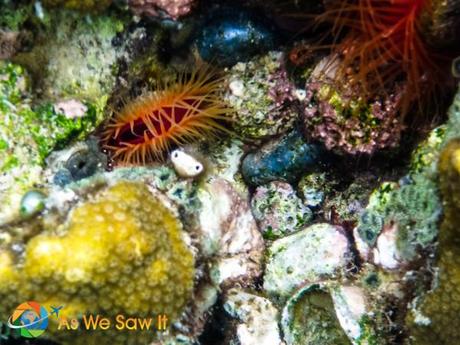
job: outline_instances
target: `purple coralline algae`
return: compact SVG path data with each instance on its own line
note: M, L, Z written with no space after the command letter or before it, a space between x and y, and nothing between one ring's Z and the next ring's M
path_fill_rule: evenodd
M312 77L307 84L304 115L304 123L306 131L311 138L323 142L327 149L340 153L357 154L371 154L383 149L396 147L399 143L403 125L397 111L398 102L400 97L398 92L384 96L380 99L375 99L369 102L360 97L356 89L350 88L340 93L327 78L319 79Z
M168 18L175 20L190 13L194 4L194 0L129 0L129 6L134 13L141 16Z

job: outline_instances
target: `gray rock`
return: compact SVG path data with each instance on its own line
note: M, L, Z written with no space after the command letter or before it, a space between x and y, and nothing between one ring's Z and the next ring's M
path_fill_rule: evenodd
M294 234L275 241L269 249L268 258L263 287L270 294L276 296L287 297L298 288L304 285L338 277L344 272L351 257L351 254L348 241L345 235L341 232L339 227L323 223L325 224L316 224Z
M301 199L297 196L295 191L290 184L283 182L275 181L257 188L251 200L251 206L252 212L265 238L270 239L277 238L282 236L299 230L305 226L312 218L312 213L310 209L304 205Z

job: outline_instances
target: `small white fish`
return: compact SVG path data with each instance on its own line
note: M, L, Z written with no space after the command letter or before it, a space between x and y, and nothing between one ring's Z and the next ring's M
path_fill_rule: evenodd
M203 164L196 160L195 158L181 150L177 149L171 152L171 160L173 164L175 171L182 177L194 177L200 174L203 170Z

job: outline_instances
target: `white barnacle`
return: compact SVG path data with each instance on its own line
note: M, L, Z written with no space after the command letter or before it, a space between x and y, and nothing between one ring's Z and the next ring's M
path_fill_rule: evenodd
M190 155L181 150L178 149L171 152L171 160L175 170L181 177L194 177L200 174L203 170L203 164Z

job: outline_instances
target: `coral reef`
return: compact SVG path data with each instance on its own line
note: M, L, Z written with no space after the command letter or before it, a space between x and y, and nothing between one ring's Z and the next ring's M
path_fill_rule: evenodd
M226 78L228 85L224 98L235 111L233 115L235 132L244 137L257 138L264 138L280 134L293 127L295 120L298 116L298 110L295 106L297 100L294 86L287 76L283 61L283 54L276 52L271 52L265 55L253 59L245 63L238 63L230 69Z
M298 185L298 189L301 195L303 201L305 205L313 209L315 209L321 206L325 199L326 194L330 193L330 186L326 177L326 173L311 173L306 175L301 178Z
M212 178L198 190L198 195L201 205L199 216L201 243L201 252L203 256L215 258L217 262L212 269L210 278L218 285L223 286L228 283L237 282L241 285L249 285L262 274L261 265L263 260L264 242L251 211L247 198L239 194L228 181L220 178Z
M188 14L192 9L195 2L194 0L129 0L128 4L131 9L135 14L144 16L166 18L172 18L174 21Z
M90 137L84 142L79 142L67 149L53 152L46 160L48 167L46 175L55 185L64 186L72 182L78 181L103 171L107 168L108 164L106 155L101 152L97 138ZM53 175L52 179L48 177Z
M357 228L361 237L368 245L373 246L382 230L393 225L397 227L397 242L400 259L406 261L413 260L419 250L423 249L432 244L437 235L437 226L441 212L440 203L437 197L437 187L435 182L423 176L415 175L410 183L401 185L384 184L371 196L369 204L359 218Z
M235 288L229 291L226 296L224 310L239 321L236 331L235 341L242 345L249 345L258 343L278 345L282 344L277 321L279 317L278 311L272 303L267 299Z
M371 195L367 206L358 220L357 226L359 238L371 246L375 244L379 235L383 230L387 230L386 235L394 231L395 251L397 258L403 264L418 258L424 251L432 247L437 236L442 209L442 205L439 194L437 164L441 150L450 140L458 136L459 112L458 108L459 100L457 95L451 108L447 123L432 130L428 137L413 151L409 166L409 173L397 182L384 182Z
M451 95L451 83L458 74L458 46L459 0L337 0L311 1L87 0L0 0L0 60L0 86L0 344L30 343L7 325L15 307L32 299L45 308L63 306L58 319L51 315L47 329L38 341L45 344L258 345L396 345L458 344L458 228L460 209L460 90L446 119L443 108ZM151 320L149 330L121 330L115 326L121 316ZM111 321L108 329L86 330L88 315L99 315ZM169 319L166 332L156 332L158 313Z
M215 136L220 132L230 132L220 121L228 120L228 115L231 111L219 97L221 80L210 67L203 65L193 71L190 77L179 75L175 81L159 87L152 93L147 94L129 103L121 110L115 113L103 134L104 147L113 153L112 158L120 164L143 164L164 159L164 154L175 145L184 145L188 142Z
M114 316L118 313L140 316L149 316L164 313L173 320L178 318L192 291L194 275L194 259L182 237L181 226L176 215L165 206L159 198L152 195L142 183L120 182L73 209L67 224L57 230L47 229L27 242L23 258L17 258L10 249L4 247L0 250L1 260L0 294L2 298L1 316L6 319L18 300L40 300L42 304L66 305L65 318L79 317L86 312L96 313L100 312ZM108 337L103 330L98 334L80 332L77 337L71 333L53 332L53 337L69 344L86 344L89 337ZM121 342L128 341L125 337L153 338L155 333L125 333L116 331L112 336Z

